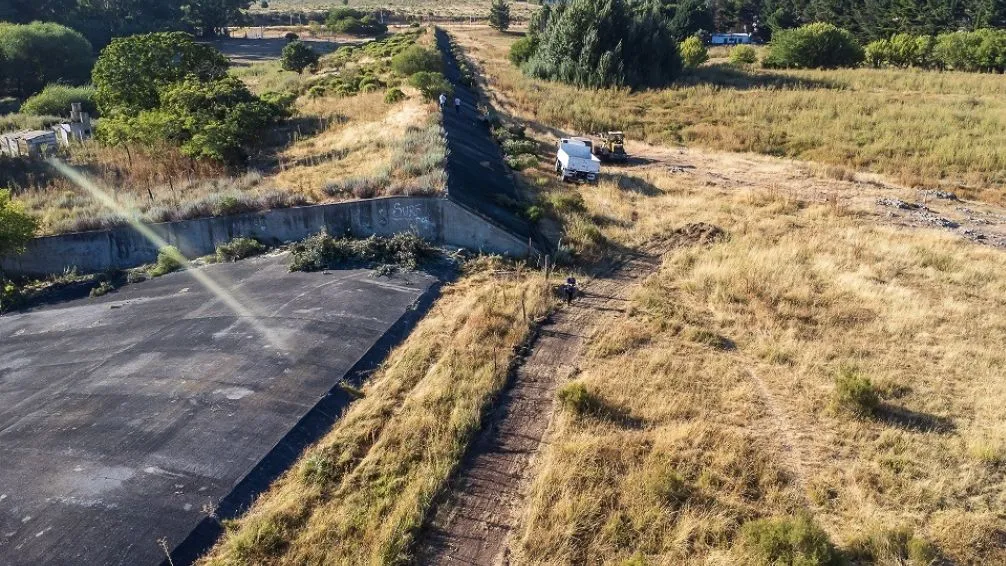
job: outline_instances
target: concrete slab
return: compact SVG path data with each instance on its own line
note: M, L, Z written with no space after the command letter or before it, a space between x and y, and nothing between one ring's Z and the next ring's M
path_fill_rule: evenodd
M339 381L420 301L428 302L438 286L435 276L419 272L378 279L369 271L352 270L310 274L288 273L284 256L206 267L204 271L236 294L288 348L280 352L185 272L128 287L100 299L84 299L0 319L0 563L13 566L33 564L159 564L165 557L159 538L173 550L185 541L188 549L175 556L186 562L204 541L192 534L198 525L205 528L207 513L223 504L231 515L248 502L254 490L246 489L256 473L260 484L277 474L317 432L302 427L335 419L339 409L324 405Z

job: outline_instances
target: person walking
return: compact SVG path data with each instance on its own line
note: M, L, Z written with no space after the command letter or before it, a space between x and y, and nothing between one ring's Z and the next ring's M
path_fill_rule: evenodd
M441 93L439 97L439 101L442 111L447 102L447 98L445 93Z
M460 113L461 102L460 98L456 96L454 99L454 104L457 115L458 114Z

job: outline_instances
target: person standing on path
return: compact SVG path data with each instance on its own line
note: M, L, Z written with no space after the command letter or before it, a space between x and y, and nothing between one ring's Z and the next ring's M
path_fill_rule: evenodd
M443 110L447 102L447 98L445 93L441 93L439 97L439 101L441 109L442 110Z
M457 115L458 114L460 113L461 102L460 98L456 96L454 100L454 104Z

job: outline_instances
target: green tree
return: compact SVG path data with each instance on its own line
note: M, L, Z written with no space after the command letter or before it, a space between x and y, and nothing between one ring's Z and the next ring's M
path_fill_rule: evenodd
M60 82L77 85L86 83L93 60L92 45L79 33L60 24L36 22L24 25L18 24L0 23L0 78L6 78L4 89L24 98L38 92L47 84Z
M505 31L509 29L511 20L510 7L506 0L493 0L490 8L489 19L489 25L494 29L501 32Z
M23 252L25 246L34 236L38 229L39 224L37 219L26 212L21 204L12 199L10 190L0 188L0 258Z
M683 41L701 31L710 32L714 30L713 18L705 0L682 0L678 5L669 24L672 33L676 41Z
M519 66L531 58L537 48L537 43L533 37L529 36L525 36L512 44L509 51L508 57L512 65Z
M379 21L373 14L367 14L351 8L342 7L331 10L326 20L326 26L333 32L361 36L378 36L387 32L387 26Z
M283 47L281 58L281 62L283 70L295 71L301 74L305 68L316 66L319 60L319 54L302 41L294 40Z
M391 60L391 66L392 70L401 75L407 77L422 71L428 71L433 72L442 71L443 63L439 52L416 45L412 45L395 55Z
M818 22L790 30L784 30L774 33L767 56L763 61L764 66L787 68L826 68L851 67L860 64L864 58L864 50L848 31L830 24Z
M521 68L525 73L538 78L556 80L587 87L630 86L636 87L661 85L671 81L680 73L681 63L677 45L670 32L660 3L649 1L634 5L631 11L624 0L569 0L552 11L543 30L538 34L539 44L533 55Z
M196 43L191 35L180 32L168 32L138 35L115 40L101 52L92 74L93 82L96 88L96 101L103 114L123 113L131 115L158 107L160 103L160 91L165 87L191 76L201 81L212 81L225 77L229 63L217 50L210 46Z
M167 87L161 96L162 104L160 108L144 111L135 116L120 115L104 119L100 126L103 139L116 142L131 141L152 145L162 142L178 145L184 154L195 159L208 159L236 165L245 159L249 151L261 140L263 131L277 121L283 114L283 110L277 105L255 97L240 80L232 77L206 82L191 76L184 80Z
M696 36L692 36L680 43L679 48L684 67L688 69L695 69L708 60L708 53L706 48L702 41Z
M441 93L450 94L453 90L452 86L441 73L437 72L420 71L412 75L409 80L409 84L419 90L426 100L432 100L437 98Z
M184 22L190 26L199 35L206 37L213 37L226 29L231 24L241 21L244 16L243 10L247 9L251 4L250 0L187 0L181 7Z
M757 54L753 46L747 45L738 45L731 49L729 57L730 62L736 65L751 65L757 62Z

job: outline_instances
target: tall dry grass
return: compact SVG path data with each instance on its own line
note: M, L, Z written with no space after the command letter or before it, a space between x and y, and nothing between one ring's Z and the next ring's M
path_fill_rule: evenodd
M409 546L433 500L459 462L470 440L480 427L489 403L503 387L516 347L527 339L534 320L548 310L551 300L540 275L484 258L471 265L466 276L445 288L443 295L406 341L394 351L329 434L314 447L234 524L202 564L396 564L408 560Z
M514 38L488 30L457 27L452 31L480 64L502 107L522 118L573 131L590 132L606 129L625 129L629 138L661 144L687 143L717 149L792 157L891 175L910 185L963 185L988 198L998 198L1006 184L1006 77L995 75L907 70L852 69L829 71L779 71L737 68L723 64L706 67L668 88L633 92L626 89L587 90L526 78L505 59L508 47Z
M999 315L1006 290L1006 254L935 230L906 230L888 226L872 209L851 208L822 197L810 201L779 187L738 188L709 185L700 177L652 169L632 182L608 180L596 188L582 188L585 214L626 221L598 223L598 230L612 243L657 239L678 227L701 220L724 228L730 236L720 244L675 246L663 255L663 266L636 289L624 312L600 314L578 377L569 385L541 460L522 519L513 559L515 563L764 564L766 548L744 537L753 521L810 515L845 556L877 564L928 564L931 558L981 564L1004 563L1006 552L996 541L1006 529L1001 508L1006 460L1006 391L998 374L1006 359L999 345L1006 337L1006 321ZM836 406L837 379L850 369L869 380L881 403L872 413L859 417ZM846 190L853 185L805 178L822 192ZM626 189L647 186L647 193Z

